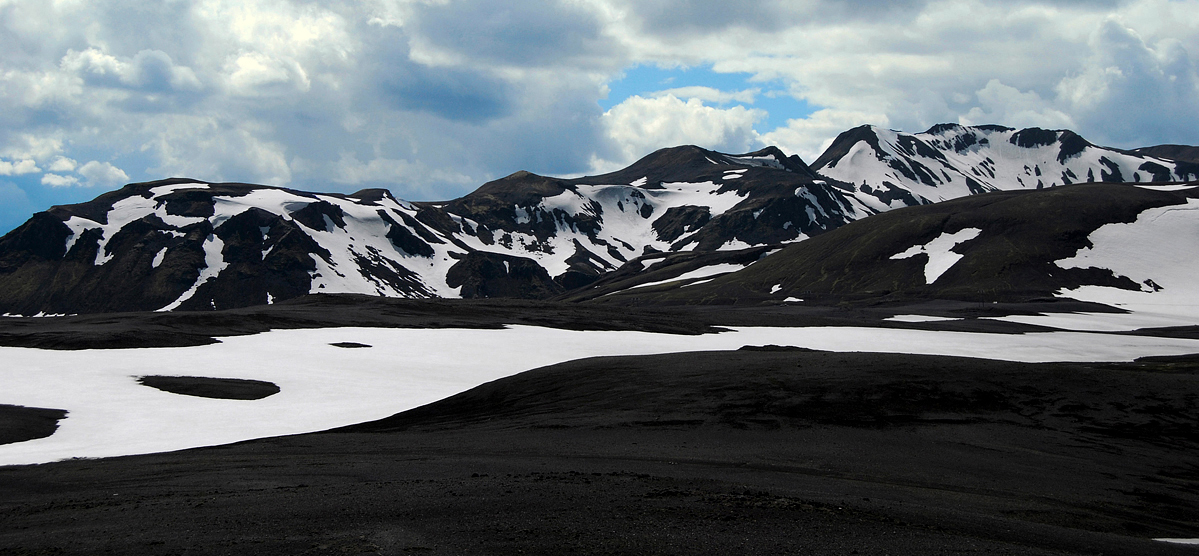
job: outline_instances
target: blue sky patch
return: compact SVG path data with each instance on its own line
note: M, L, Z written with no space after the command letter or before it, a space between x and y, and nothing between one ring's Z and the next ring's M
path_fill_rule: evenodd
M790 96L781 80L765 81L750 81L752 73L724 73L713 71L710 66L665 69L652 65L639 65L625 70L623 77L608 84L610 91L608 97L598 102L605 111L634 95L648 97L655 92L678 88L699 86L712 88L727 93L756 89L760 92L754 96L752 103L736 100L721 103L705 101L705 105L727 107L738 105L765 110L769 115L756 126L759 132L767 132L786 125L787 119L804 118L821 108Z

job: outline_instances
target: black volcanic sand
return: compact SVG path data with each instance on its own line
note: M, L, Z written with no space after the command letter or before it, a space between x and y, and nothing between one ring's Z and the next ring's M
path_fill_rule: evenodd
M764 347L737 351L586 359L529 371L384 420L330 432L270 439L166 454L0 468L0 554L781 554L1196 554L1195 548L1157 543L1149 537L1199 537L1199 358L1161 358L1130 364L1028 364L929 356L835 353Z
M0 346L52 349L98 349L195 346L216 343L218 337L260 333L273 329L345 327L438 328L500 328L506 325L533 325L575 330L628 330L680 334L716 333L723 326L865 326L996 333L1045 332L1051 328L978 318L1046 312L1109 312L1117 310L1104 305L1067 300L1043 299L1017 303L987 303L919 299L889 300L818 297L798 303L632 308L577 303L498 299L480 300L445 299L409 300L347 294L316 294L271 305L210 312L153 312L102 314L47 318L0 318ZM916 323L891 322L882 319L898 314L920 314L964 319L953 321ZM1141 334L1199 338L1199 327L1137 332Z
M138 382L143 385L175 394L218 399L249 400L256 400L265 398L278 393L280 389L275 383L248 379L151 375L139 377Z
M13 405L0 404L0 445L47 437L53 434L57 429L59 420L65 418L68 412L60 409L37 408Z

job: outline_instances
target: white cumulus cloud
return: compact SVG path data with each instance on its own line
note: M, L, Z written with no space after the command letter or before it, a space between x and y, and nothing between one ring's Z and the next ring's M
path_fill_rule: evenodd
M0 175L10 176L11 175L18 175L34 173L42 171L37 166L35 160L26 159L13 162L0 160Z
M606 160L593 162L597 169L619 167L662 147L689 144L726 152L746 152L757 144L757 134L753 128L755 122L765 116L763 111L739 106L720 108L708 106L695 97L684 101L672 95L653 98L631 97L613 107L602 115L602 123L606 136L613 146L614 156Z
M40 184L56 188L73 186L79 183L78 178L74 176L66 176L53 173L47 173L42 176Z
M86 163L79 168L77 173L85 178L89 186L113 186L125 184L129 181L129 177L124 171L108 162L101 162L93 160Z

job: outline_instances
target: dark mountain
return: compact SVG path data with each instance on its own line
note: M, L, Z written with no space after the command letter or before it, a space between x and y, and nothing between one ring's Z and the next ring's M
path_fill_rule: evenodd
M1185 298L1194 284L1168 280L1181 273L1192 256L1181 228L1193 228L1194 207L1199 205L1199 186L1137 186L1122 184L1080 184L1043 190L998 192L896 210L867 218L786 248L738 272L697 283L671 281L651 286L609 293L595 302L667 304L691 303L781 303L788 299L918 298L1027 301L1083 286L1104 286L1132 292ZM1107 234L1095 234L1102 226L1137 223Z
M874 211L941 201L989 191L1030 189L1089 182L1138 183L1199 180L1199 166L1192 158L1196 152L1196 147L1164 146L1128 151L1096 146L1072 131L1031 128L1019 130L1000 126L964 126L953 124L939 124L922 133L907 133L870 126L862 126L842 133L811 166L815 171L830 178L851 184L855 198Z
M1148 157L1154 157L1168 159L1180 162L1186 162L1192 164L1199 165L1199 147L1182 145L1167 144L1135 149L1128 152Z
M658 150L621 171L567 180L519 172L485 184L465 197L444 202L405 202L378 188L348 194L327 194L240 183L207 183L180 178L128 185L82 204L52 207L0 239L0 313L25 315L144 310L209 310L262 304L312 293L354 293L408 298L493 297L593 299L636 287L639 294L672 281L697 286L748 266L781 245L811 238L876 213L994 191L1026 190L1083 182L1169 182L1199 178L1199 164L1186 161L1196 148L1164 145L1130 152L1097 147L1070 131L942 124L917 135L864 126L843 133L811 167L774 147L737 156L689 146ZM826 253L828 261L841 261L845 253Z
M627 169L607 175L565 180L521 172L488 183L465 197L442 203L411 203L395 199L386 190L366 190L351 194L327 194L248 184L215 184L183 179L131 184L82 204L53 207L0 239L0 312L28 315L142 310L219 309L267 303L311 293L358 293L397 297L500 297L547 298L590 283L647 253L737 250L812 237L862 216L844 190L820 178L801 161L774 148L734 156L689 146L657 151Z

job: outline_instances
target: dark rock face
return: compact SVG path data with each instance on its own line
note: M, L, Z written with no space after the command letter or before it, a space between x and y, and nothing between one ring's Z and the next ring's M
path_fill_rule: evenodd
M562 292L563 288L551 279L545 269L530 259L494 253L472 252L451 267L447 274L447 284L453 287L461 287L461 297L466 298L495 297L504 297L528 299L543 299Z
M653 223L653 228L660 239L672 242L684 234L697 229L707 223L711 219L709 207L685 206L672 207L666 211L664 215Z
M1090 246L1090 234L1106 224L1135 222L1141 212L1153 208L1184 204L1199 196L1194 190L1170 191L1152 190L1121 184L1080 184L1049 189L991 193L875 215L786 248L738 272L693 286L636 293L640 304L779 302L787 297L877 298L886 299L957 299L969 301L1023 301L1053 297L1056 292L1087 284L1141 291L1146 287L1105 268L1061 268L1054 262L1072 257L1081 249ZM945 235L968 229L978 232L951 249L962 257L929 284L925 275L926 254L900 258L896 255ZM629 303L634 293L622 291L599 299L607 303Z

